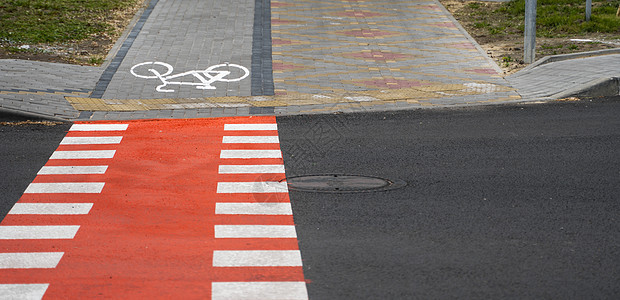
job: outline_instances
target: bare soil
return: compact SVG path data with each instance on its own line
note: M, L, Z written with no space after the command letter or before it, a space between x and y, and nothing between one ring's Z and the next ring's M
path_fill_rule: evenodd
M527 66L523 61L523 48L524 40L523 33L515 30L507 30L501 34L489 34L488 28L481 28L474 26L476 21L473 13L473 9L468 4L474 2L481 4L479 9L483 9L491 11L496 9L502 4L498 2L472 1L466 0L439 0L454 17L498 65L504 71L504 75L508 75L519 71ZM620 41L617 36L599 33L588 33L583 35L566 37L542 38L538 37L536 40L536 59L540 59L545 56L598 50L616 48L620 48ZM573 39L585 40L587 41L570 41ZM490 20L498 23L502 20Z
M113 27L112 32L93 35L84 40L69 43L55 44L19 45L19 47L4 45L0 45L0 59L18 59L71 64L99 66L103 63L109 52L120 37L135 15L144 4L145 1L139 1L137 4L122 10L114 12L105 22Z

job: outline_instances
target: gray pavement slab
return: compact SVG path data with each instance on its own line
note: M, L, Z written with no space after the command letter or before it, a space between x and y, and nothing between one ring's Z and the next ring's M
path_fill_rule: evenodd
M213 1L185 0L159 0L111 81L102 98L107 99L145 99L168 98L184 98L218 96L250 96L250 83L249 77L240 82L217 82L212 85L218 89L207 90L188 85L171 85L161 88L171 92L159 92L155 88L163 83L148 70L151 68L156 69L162 74L168 73L168 66L172 68L170 76L196 70L204 70L213 65L223 64L228 62L249 68L251 64L253 18L254 14L254 0ZM140 75L155 77L148 79L135 77L131 72L132 67L145 62L161 62L168 65L155 65L148 64L134 71ZM169 81L175 82L196 83L200 82L195 76L189 74ZM233 73L228 78L243 75L238 69L223 67L215 70L229 70Z
M80 114L65 100L64 96L83 96L88 95L101 75L101 68L85 66L10 59L1 59L0 64L0 109L22 113L69 119L77 118Z
M11 59L0 59L0 91L9 91L13 89L38 91L49 92L58 92L71 93L75 92L88 93L91 91L101 74L101 68L95 67L64 64L32 61Z
M525 70L506 77L506 79L518 92L524 99L528 99L548 97L601 78L608 77L620 77L620 54L611 54L591 57L577 58L549 63L537 66L531 69Z

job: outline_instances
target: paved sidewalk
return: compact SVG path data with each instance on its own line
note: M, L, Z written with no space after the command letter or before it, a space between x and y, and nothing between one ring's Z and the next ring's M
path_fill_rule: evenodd
M213 97L232 96L250 96L250 80L217 84L217 89L204 90L189 86L170 85L162 89L171 92L157 92L156 87L161 83L157 78L149 79L139 78L131 74L132 67L145 62L160 62L168 64L173 67L172 75L194 70L203 70L211 66L228 62L250 67L252 48L252 34L254 11L254 0L229 0L225 2L194 0L160 0L155 6L144 26L136 38L106 90L103 99L147 99ZM150 65L134 70L138 73L143 70L144 75L153 76L147 68L157 68L163 65ZM191 74L173 81L199 82ZM165 68L158 70L164 75Z
M595 77L618 76L617 55L600 56L584 59L584 63L553 62L504 78L495 64L437 0L420 0L395 2L344 0L318 1L302 0L235 0L223 2L190 0L150 0L149 5L107 69L11 60L0 60L0 108L68 119L111 119L180 118L366 111L374 111L514 102L549 96L560 90L589 82Z
M553 96L570 89L575 88L599 79L609 77L620 77L620 51L617 51L618 54L612 54L570 59L540 65L530 69L522 70L522 71L506 77L507 81L514 87L515 87L524 99L535 99Z
M79 117L79 112L70 105L65 96L87 97L93 89L101 74L101 68L80 66L65 64L48 63L22 60L5 59L0 61L0 109L5 109L16 112L27 113L33 113L67 119L73 119Z

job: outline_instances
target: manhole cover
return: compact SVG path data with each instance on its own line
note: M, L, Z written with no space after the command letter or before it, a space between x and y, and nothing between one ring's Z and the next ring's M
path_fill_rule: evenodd
M327 175L313 175L290 177L286 179L290 190L298 191L315 192L342 193L364 192L383 191L402 187L406 185L405 181L398 180L394 181L377 177L368 176L352 175L329 174Z

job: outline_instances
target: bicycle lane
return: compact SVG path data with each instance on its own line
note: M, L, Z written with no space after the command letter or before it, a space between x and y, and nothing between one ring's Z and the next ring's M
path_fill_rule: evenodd
M50 299L67 298L160 298L265 299L308 299L290 204L285 179L275 117L248 117L215 119L129 121L122 124L96 123L75 126L128 126L124 131L85 131L71 130L15 207L0 224L0 289L21 299L27 296Z

